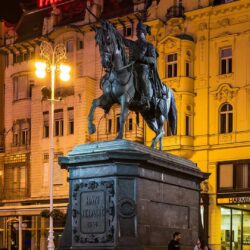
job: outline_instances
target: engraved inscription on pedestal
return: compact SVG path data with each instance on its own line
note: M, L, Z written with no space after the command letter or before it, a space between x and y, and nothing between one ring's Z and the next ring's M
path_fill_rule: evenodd
M105 207L105 192L103 191L91 191L89 192L82 192L80 197L81 215L81 220L80 224L81 228L81 233L85 234L90 233L105 233L106 208Z
M72 239L75 246L92 245L90 246L107 245L114 245L115 207L115 200L114 195L115 185L115 181L111 179L105 180L91 180L85 182L81 180L75 180L73 185L72 206L72 227L73 225Z

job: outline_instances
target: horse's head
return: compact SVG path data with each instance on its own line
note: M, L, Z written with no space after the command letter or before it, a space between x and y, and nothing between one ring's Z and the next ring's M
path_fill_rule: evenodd
M102 66L106 69L110 69L113 67L119 68L125 64L127 63L127 58L125 50L125 48L122 37L111 23L105 21L100 28L94 28L96 34L95 38L97 43L99 46L100 53Z
M111 28L110 27L110 23L109 25L103 24L101 28L95 28L96 36L95 35L96 43L98 44L101 57L101 61L102 65L105 69L109 69L112 67L113 53L114 55L115 46L114 42L115 43Z

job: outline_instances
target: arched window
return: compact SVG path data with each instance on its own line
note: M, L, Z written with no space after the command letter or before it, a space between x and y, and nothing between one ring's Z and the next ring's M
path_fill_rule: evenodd
M233 108L231 104L227 103L221 106L219 114L220 122L220 133L231 133L233 129Z

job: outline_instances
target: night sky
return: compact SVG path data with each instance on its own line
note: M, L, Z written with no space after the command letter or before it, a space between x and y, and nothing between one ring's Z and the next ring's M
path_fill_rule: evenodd
M27 10L37 8L37 1L39 0L0 0L0 19L3 19L10 23L14 23L13 24L17 23L20 18L22 14L22 10L21 6L25 7L23 8Z
M22 10L19 5L20 1L21 0L0 0L0 18L5 20L11 23L15 23L19 20L21 13L22 15Z
M0 0L0 19L3 19L12 24L16 24L20 18L22 14L22 8L20 7L20 3L26 9L32 9L37 7L37 0ZM114 12L117 13L122 10L128 9L129 6L132 7L132 0L105 0L105 4L110 15L114 14ZM124 13L118 13L121 14L126 14ZM112 9L114 11L109 11ZM112 6L112 8L109 7Z

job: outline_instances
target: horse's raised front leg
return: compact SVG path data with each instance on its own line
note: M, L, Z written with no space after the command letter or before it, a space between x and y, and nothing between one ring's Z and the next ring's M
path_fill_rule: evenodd
M126 97L124 96L123 96L120 98L121 112L119 119L119 131L117 136L116 139L121 139L123 138L124 128L125 121L128 113L128 109L126 101Z
M90 110L88 116L88 130L90 134L92 134L96 132L96 128L95 124L93 124L94 113L96 108L100 106L101 102L101 98L103 98L103 96L99 97L98 99L94 99L92 102Z

